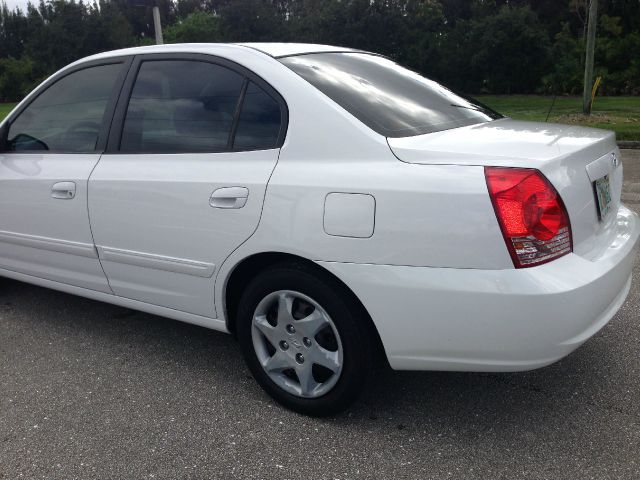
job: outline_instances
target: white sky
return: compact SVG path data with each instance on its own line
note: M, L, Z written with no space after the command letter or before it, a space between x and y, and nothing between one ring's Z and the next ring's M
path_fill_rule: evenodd
M12 10L17 6L21 8L24 12L26 12L26 8L28 1L29 0L0 0L0 3L5 2L11 11ZM37 5L39 0L31 0L32 2L33 3Z

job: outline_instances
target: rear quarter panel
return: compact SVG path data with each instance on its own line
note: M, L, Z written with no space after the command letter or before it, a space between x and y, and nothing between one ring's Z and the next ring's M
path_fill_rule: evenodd
M319 162L299 160L287 161L284 151L269 184L260 226L251 240L264 249L295 253L313 260L394 265L492 269L511 268L512 264L504 245L487 192L482 167L437 165L431 166L405 164L392 159L380 161L337 159ZM369 194L375 198L375 224L373 234L367 238L356 238L328 235L323 227L326 196L334 192Z

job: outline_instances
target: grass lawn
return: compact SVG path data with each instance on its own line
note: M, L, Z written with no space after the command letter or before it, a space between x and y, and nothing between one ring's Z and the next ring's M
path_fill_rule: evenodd
M576 124L613 130L617 133L617 140L633 140L640 141L640 97L596 97L592 114L589 118L581 114L582 102L581 97L574 97L558 96L549 118L549 122ZM477 96L479 100L501 113L516 119L539 121L544 122L552 102L553 96L504 96ZM15 104L0 104L0 121L12 109Z
M582 115L582 97L576 97L558 96L549 118L549 122L576 124L612 130L616 132L618 140L633 140L640 141L640 97L596 97L593 106L592 115L589 117ZM476 96L482 102L503 114L518 119L544 122L553 100L552 96L488 96Z
M5 116L12 110L15 105L16 104L10 103L0 103L0 120L4 119Z

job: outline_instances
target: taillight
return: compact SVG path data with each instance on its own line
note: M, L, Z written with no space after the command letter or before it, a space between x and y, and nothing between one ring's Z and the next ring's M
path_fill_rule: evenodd
M485 176L492 203L508 249L516 268L530 267L551 261L572 251L572 241L570 223L566 209L558 193L542 173L536 169L491 167L485 167Z

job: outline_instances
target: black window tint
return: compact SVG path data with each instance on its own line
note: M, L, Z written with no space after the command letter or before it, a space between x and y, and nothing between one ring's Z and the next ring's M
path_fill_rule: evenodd
M87 68L70 74L60 79L37 97L11 124L7 137L9 150L18 151L43 150L66 152L94 152L103 120L105 109L122 66L118 63Z
M322 53L281 58L282 62L375 131L388 137L402 137L422 134L490 121L501 116L481 104L456 94L442 85L427 79L387 59L373 55L356 53Z
M215 64L188 60L167 60L163 61L147 61L142 63L135 83L127 111L121 141L121 150L129 152L148 152L167 153L221 151L227 148L231 128L244 78L232 70Z
M281 111L278 102L255 84L250 82L246 91L235 137L234 149L268 149L277 147L281 124Z

